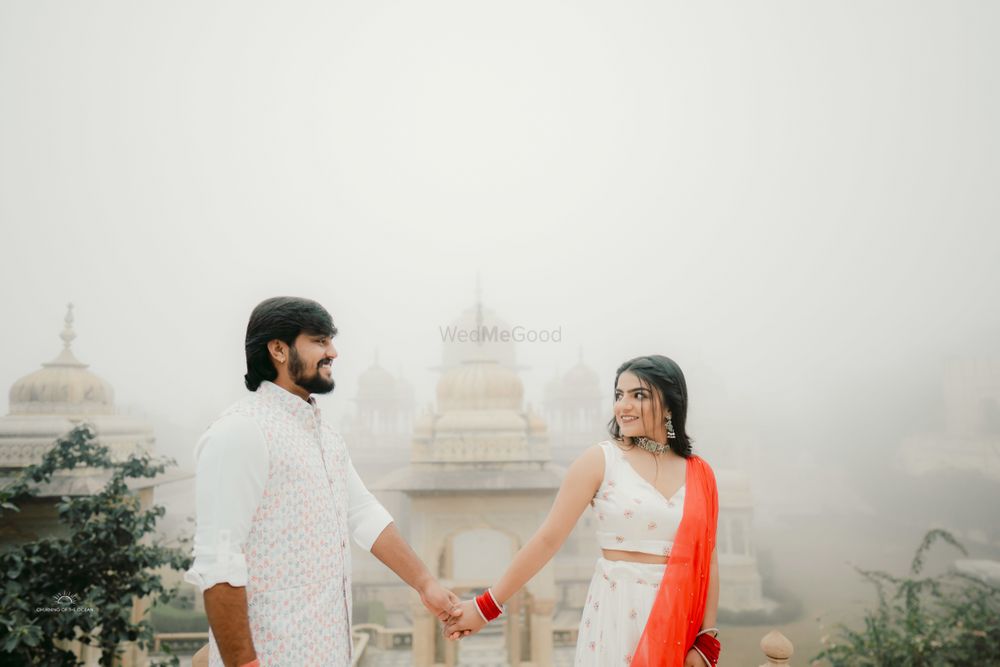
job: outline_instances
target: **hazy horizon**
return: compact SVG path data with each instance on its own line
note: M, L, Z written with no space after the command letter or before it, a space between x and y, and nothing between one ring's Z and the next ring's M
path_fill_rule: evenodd
M518 345L527 402L538 404L546 382L582 359L596 371L608 396L617 364L638 354L663 353L679 361L691 384L691 429L707 459L720 468L752 442L756 469L819 461L834 474L838 490L872 501L871 476L890 471L905 437L941 431L945 369L951 361L1000 359L1000 124L1000 4L985 2L783 3L448 2L419 3L4 3L0 8L0 222L3 240L0 387L5 389L58 354L66 302L75 303L75 354L115 388L117 407L150 417L161 450L188 471L197 434L243 391L243 336L249 311L262 299L283 293L315 298L330 310L338 327L337 391L320 402L338 422L351 412L358 377L374 361L413 384L420 409L433 401L443 328L476 302L478 279L484 305L512 326L561 330L561 342ZM781 483L757 478L754 492L781 500Z

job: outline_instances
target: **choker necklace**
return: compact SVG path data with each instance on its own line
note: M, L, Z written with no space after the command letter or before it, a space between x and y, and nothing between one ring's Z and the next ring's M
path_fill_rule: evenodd
M631 439L633 444L644 450L654 454L659 454L667 451L671 449L669 444L662 444L643 436L638 436Z

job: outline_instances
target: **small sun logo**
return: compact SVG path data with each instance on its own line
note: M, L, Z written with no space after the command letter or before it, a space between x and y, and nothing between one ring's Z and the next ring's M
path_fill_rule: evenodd
M64 607L68 607L76 604L79 600L79 596L66 592L62 592L53 596L53 598L57 604Z

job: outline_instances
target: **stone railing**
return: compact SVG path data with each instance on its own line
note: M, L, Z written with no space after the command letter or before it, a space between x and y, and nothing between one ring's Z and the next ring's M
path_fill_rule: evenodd
M562 626L553 628L553 643L555 647L575 646L577 642L579 628L577 624L573 626Z
M208 640L208 632L187 632L185 633L156 633L154 636L153 653L160 653L162 648L162 644L166 643L170 645L172 652L176 653L179 651L196 650L207 644Z
M354 658L352 662L352 667L356 666L360 661L369 645L378 645L373 643L373 638L379 638L385 646L378 646L382 648L391 648L412 645L412 633L411 629L397 630L387 630L379 626L367 625L354 627L352 634L352 639L354 643ZM196 651L192 657L192 667L208 667L208 632L193 632L191 633L159 633L154 636L154 648L153 653L159 653L164 643L169 644L174 652ZM394 638L402 635L406 636L405 642L399 641L396 646L392 646Z
M412 646L412 628L389 628L376 624L360 624L353 627L352 635L355 646L353 666L358 664L369 645L383 650L406 649ZM790 659L794 652L792 643L781 633L775 630L763 637L760 646L768 661L759 667L790 667ZM186 646L193 642L199 644L207 643L207 633L158 633L154 639L154 653L159 652L162 643L167 642L176 645ZM567 645L575 643L576 628L558 628L553 631L555 645ZM203 646L192 658L192 667L207 667L207 646Z
M370 640L370 635L365 633L360 633L354 632L352 635L352 639L354 646L353 656L351 664L352 667L356 667L362 658Z
M352 629L354 636L365 635L369 640L366 645L370 645L376 648L387 650L410 648L413 642L413 627L399 628L387 628L378 624L367 623L354 625Z

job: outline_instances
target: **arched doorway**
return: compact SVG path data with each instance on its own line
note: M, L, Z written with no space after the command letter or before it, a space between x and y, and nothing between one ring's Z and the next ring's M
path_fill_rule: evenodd
M438 561L440 580L450 582L451 590L464 600L482 593L499 579L520 546L517 535L489 527L478 527L458 531L446 537L442 544ZM530 639L525 630L531 624L525 625L523 593L519 593L507 603L507 613L476 634L458 642L438 641L435 652L436 661L449 667L471 667L489 662L495 665L498 653L505 654L509 667L517 667L530 656L525 655Z
M434 492L415 492L405 486L401 488L411 497L411 543L415 551L429 564L443 586L466 598L496 583L520 546L527 541L544 519L551 504L554 491L545 478L542 488L518 489L524 480L505 472L493 471L489 479L476 480L482 487L449 489L438 472ZM490 624L484 636L493 638L495 643L488 665L505 664L515 667L528 663L538 667L551 665L553 648L552 623L556 595L553 565L549 563L527 583L519 595L507 601L508 613L503 623ZM440 622L424 610L415 594L413 601L413 667L454 667L467 662L476 642L463 641L461 647L444 639ZM462 482L468 484L471 473L463 473ZM501 494L493 490L490 485L505 488Z

